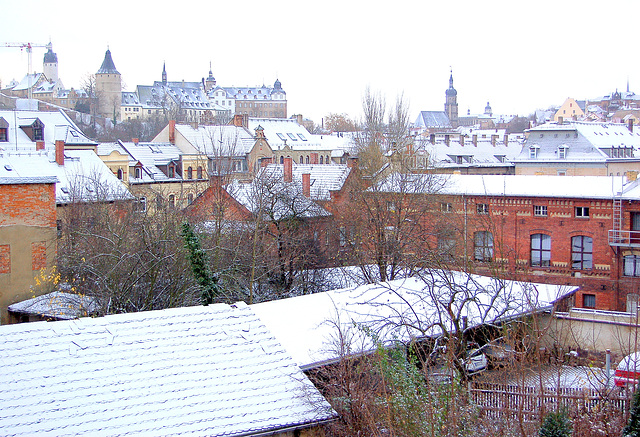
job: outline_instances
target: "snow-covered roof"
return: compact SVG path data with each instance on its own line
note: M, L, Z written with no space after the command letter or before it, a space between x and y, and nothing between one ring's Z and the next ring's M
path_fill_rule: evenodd
M61 320L73 319L90 315L98 311L98 304L95 298L87 296L71 293L57 291L49 293L9 305L8 310L11 312L34 315Z
M223 157L244 156L251 151L255 143L254 136L244 128L235 126L205 126L201 125L196 128L190 125L175 124L176 134L182 135L192 148L191 153L203 153L211 157Z
M349 139L334 137L330 135L316 135L310 134L306 128L298 123L296 119L274 118L248 118L249 128L252 131L259 127L264 130L264 134L270 146L274 151L284 148L285 144L294 150L307 150L320 151L325 150L329 152L333 150L347 147L349 143Z
M336 414L251 309L243 305L232 306L218 304L205 307L199 306L62 321L0 326L0 434L22 436L44 434L60 436L73 435L174 435L245 436L316 423L333 418Z
M135 178L135 174L130 174L129 179L131 183L170 182L177 182L183 180L176 170L173 178L169 178L158 166L166 166L172 161L179 161L182 153L176 146L169 143L146 143L120 142L121 147L132 157L134 161L142 164L141 178Z
M609 158L604 150L614 148L632 148L637 152L640 148L640 131L636 130L631 132L626 124L620 123L609 123L574 121L570 121L559 124L554 122L531 128L527 139L517 160L520 165L529 162L550 161L569 162L599 162L603 163ZM566 147L565 158L558 157L558 147ZM530 157L530 150L533 147L538 149L535 159Z
M88 138L84 134L70 118L62 111L46 112L42 111L14 110L0 110L0 117L4 119L9 125L7 135L7 142L0 142L0 150L16 150L35 151L36 142L31 139L20 126L31 126L38 119L43 125L43 137L45 149L50 150L54 150L55 146L55 141L60 140L68 144L72 144L95 145L96 143Z
M253 310L273 333L302 369L308 369L338 359L341 351L347 354L358 354L375 349L370 332L374 333L381 342L405 341L422 336L436 336L442 333L439 322L452 331L452 323L443 307L455 293L452 309L460 317L465 316L470 327L496 322L526 313L547 308L556 300L575 289L570 287L500 280L495 278L435 270L425 274L420 278L414 277L387 282L342 289L251 305Z
M491 135L483 137L478 136L474 146L473 137L466 138L462 141L458 140L451 140L448 144L444 141L437 141L433 143L426 141L419 143L416 150L417 153L426 153L430 160L429 164L435 167L444 167L451 166L455 167L468 166L501 166L510 165L511 160L519 156L522 148L522 144L517 137L512 138L507 137L507 143L504 142L504 137L497 139L492 142Z
M414 124L418 128L423 128L427 129L432 128L452 128L451 123L445 111L421 111L418 116Z
M55 154L49 151L43 151L28 153L4 152L0 153L0 178L8 177L32 178L46 175L57 178L56 191L56 204L64 204L76 201L86 202L97 201L109 201L133 199L132 195L122 183L109 169L101 159L92 150L64 150L65 159L63 167L55 163Z
M299 185L302 190L302 174L310 174L310 198L314 200L331 200L330 192L340 190L345 182L350 172L350 168L346 165L342 164L298 164L292 163L292 182ZM272 178L283 179L284 169L284 164L270 164L260 170L259 174L263 174L265 177Z
M401 175L395 173L390 175L374 189L379 192L428 193L450 195L473 195L477 196L569 198L602 199L611 199L616 196L626 199L640 200L640 188L637 182L627 182L626 178L618 176L566 176L544 175Z
M228 184L225 188L229 195L253 214L258 214L262 213L265 220L280 220L293 217L306 218L327 217L332 214L309 198L303 195L301 183L292 182L287 184L280 178L274 175L269 175L262 172L250 183L243 183L235 180Z

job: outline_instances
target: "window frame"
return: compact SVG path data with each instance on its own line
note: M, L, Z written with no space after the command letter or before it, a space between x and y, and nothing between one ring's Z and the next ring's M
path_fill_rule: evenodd
M574 216L577 218L582 218L587 219L590 217L589 212L589 207L578 206L574 208Z
M593 270L593 238L585 235L579 235L571 237L571 268L575 270ZM591 250L586 250L585 248L587 240ZM578 246L576 243L579 239L580 243Z
M628 277L640 277L640 255L633 254L631 255L627 255L623 256L623 276ZM632 264L631 274L628 274L628 263L631 262Z
M489 213L489 204L485 203L479 203L477 204L476 205L476 210L477 214L482 215L488 215Z
M481 262L489 262L493 261L494 249L494 241L492 232L484 230L485 231L478 231L474 233L474 260Z
M582 296L583 304L583 308L587 308L594 309L596 308L596 295L594 294L588 293L584 293Z
M533 205L533 211L534 217L548 217L548 209L547 205Z
M551 266L551 235L540 233L531 234L530 239L530 262L532 267L547 268ZM545 246L545 241L549 242Z

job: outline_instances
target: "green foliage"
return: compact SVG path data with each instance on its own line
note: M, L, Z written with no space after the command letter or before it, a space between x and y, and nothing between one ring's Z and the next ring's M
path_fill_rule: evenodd
M630 413L629 421L624 428L622 433L623 437L640 437L640 389L636 389L633 396L633 402Z
M570 437L572 432L571 427L571 423L565 410L560 410L560 411L548 413L545 417L542 425L539 431L539 437Z
M202 248L199 240L189 223L185 222L182 226L182 236L185 242L185 248L187 249L189 261L191 266L194 277L201 288L201 301L202 305L206 306L215 302L221 296L221 290L218 283L218 278L210 273L208 266L208 260L206 254Z

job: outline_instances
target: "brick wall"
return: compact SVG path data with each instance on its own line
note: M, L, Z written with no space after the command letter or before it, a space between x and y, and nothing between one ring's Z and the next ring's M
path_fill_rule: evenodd
M32 270L40 270L47 267L47 261L46 246L47 248L46 242L40 241L42 242L31 242L31 248Z
M10 245L6 244L4 245L0 245L0 274L4 274L11 273L11 268Z
M19 225L32 226L55 227L56 223L55 198L55 184L4 184L0 186L0 226L6 226Z

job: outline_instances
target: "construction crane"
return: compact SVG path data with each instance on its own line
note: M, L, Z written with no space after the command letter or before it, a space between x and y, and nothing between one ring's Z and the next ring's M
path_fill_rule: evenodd
M51 43L45 44L19 43L4 43L3 45L6 47L14 47L19 48L26 51L28 56L28 70L27 75L29 83L28 84L28 98L30 101L33 97L32 82L33 79L31 75L32 67L32 49L35 47L43 47L49 49L53 48L52 47Z

